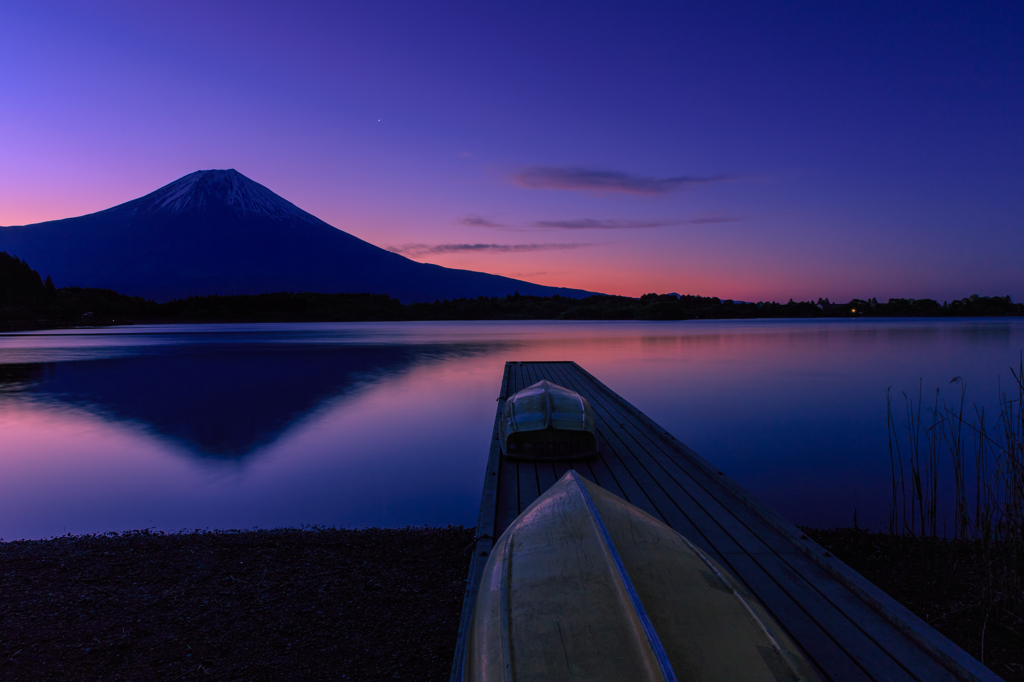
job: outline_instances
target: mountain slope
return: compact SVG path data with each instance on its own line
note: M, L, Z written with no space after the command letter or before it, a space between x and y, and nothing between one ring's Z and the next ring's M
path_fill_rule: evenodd
M591 292L544 286L488 274L419 263L380 248L333 227L232 169L197 171L140 198L106 210L84 216L17 227L0 227L0 249L28 261L34 269L53 278L57 286L103 287L162 301L194 295L221 294L250 294L280 291L339 293L386 293L405 303L477 296L502 296L516 291L524 295L583 297Z

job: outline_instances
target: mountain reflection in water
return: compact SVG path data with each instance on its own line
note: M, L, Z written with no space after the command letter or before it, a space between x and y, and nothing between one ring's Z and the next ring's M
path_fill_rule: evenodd
M240 461L254 454L328 401L400 373L420 363L463 358L482 353L481 346L415 346L218 343L164 346L160 353L73 362L11 365L0 376L0 383L26 391L43 402L77 407L111 420L136 422L156 436L176 442L181 448L199 458Z
M949 379L962 376L971 401L992 413L1001 376L1004 388L1024 346L1024 320L893 320L788 320L656 322L488 322L175 325L0 334L0 536L5 539L150 527L164 529L299 526L312 523L392 526L475 522L504 361L574 360L791 522L813 526L850 525L856 509L859 523L877 529L887 522L891 471L886 433L885 394L889 386L902 430L902 394L953 400L961 389Z

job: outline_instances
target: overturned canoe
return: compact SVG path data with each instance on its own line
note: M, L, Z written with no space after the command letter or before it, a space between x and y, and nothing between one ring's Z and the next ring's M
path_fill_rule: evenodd
M654 682L740 680L819 680L811 665L761 605L720 566L672 528L571 471L533 503L508 528L495 545L484 570L468 635L465 679L476 682L535 682L561 680Z
M499 435L502 451L507 457L525 459L575 459L595 455L598 449L597 434L593 411L588 401L577 392L547 381L542 380L516 393L507 399L499 423Z

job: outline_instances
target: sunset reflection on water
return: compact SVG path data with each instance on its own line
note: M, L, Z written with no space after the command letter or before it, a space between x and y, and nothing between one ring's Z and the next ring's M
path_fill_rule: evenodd
M850 525L855 506L861 523L880 527L888 513L889 462L885 426L885 390L930 393L960 375L968 384L969 398L993 406L999 377L1005 383L1024 343L1024 323L1014 320L796 321L740 322L496 322L166 326L0 334L0 537L5 539L133 529L238 528L323 524L343 526L474 523L503 365L506 360L574 360L789 519L808 525Z

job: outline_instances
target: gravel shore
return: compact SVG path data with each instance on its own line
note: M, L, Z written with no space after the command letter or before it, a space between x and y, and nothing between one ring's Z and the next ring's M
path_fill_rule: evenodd
M0 543L0 680L137 680L164 679L238 680L446 680L449 674L468 567L466 547L474 535L471 529L451 527L348 530L330 529L176 533L137 532Z

